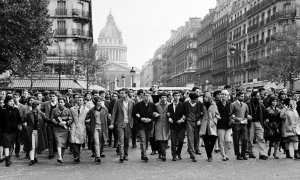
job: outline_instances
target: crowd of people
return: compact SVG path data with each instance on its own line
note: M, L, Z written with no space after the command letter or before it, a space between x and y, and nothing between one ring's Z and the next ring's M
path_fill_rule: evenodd
M232 142L236 160L246 160L250 158L256 158L252 145L257 142L259 159L266 160L272 155L275 159L279 158L277 153L281 150L286 154L286 158L300 159L299 152L300 121L299 116L300 107L297 93L287 93L284 89L277 94L274 89L266 90L262 88L255 90L249 88L232 92L231 87L227 85L221 90L201 92L200 87L195 87L190 91L186 92L180 91L161 91L156 83L148 90L135 90L123 88L117 92L103 91L94 91L81 94L68 89L67 93L63 95L56 91L37 92L33 94L24 89L22 93L7 91L5 95L0 97L0 162L8 166L12 165L11 158L12 154L19 158L22 146L30 165L38 163L38 157L44 150L48 150L48 159L57 158L57 163L63 163L65 151L68 147L74 158L74 163L80 163L81 148L89 148L96 163L101 163L101 159L105 157L104 148L109 147L116 148L116 152L120 157L118 162L128 161L130 138L132 142L132 148L137 148L137 140L140 144L141 160L148 162L148 145L152 146L150 155L158 154L159 159L166 161L166 150L169 146L170 139L172 161L182 160L182 149L186 138L187 144L187 151L192 162L197 162L196 155L201 155L200 146L204 145L208 163L213 160L213 151L220 152L223 161L229 161L228 152ZM292 146L295 153L289 153ZM268 150L265 146L268 141Z

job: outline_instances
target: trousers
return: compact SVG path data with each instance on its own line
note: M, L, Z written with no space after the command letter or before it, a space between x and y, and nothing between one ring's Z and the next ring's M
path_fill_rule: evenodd
M117 128L118 140L118 144L120 156L120 159L124 159L123 158L128 156L129 142L129 134L131 129L129 123L127 123L122 126L124 127Z
M171 128L171 148L172 156L175 157L177 155L181 155L181 153L182 149L185 136L185 129L176 130L172 130Z
M233 131L233 139L235 155L238 156L245 156L247 145L248 137L248 133L247 124L235 124L232 129ZM239 143L240 139L242 142L242 147L240 152Z

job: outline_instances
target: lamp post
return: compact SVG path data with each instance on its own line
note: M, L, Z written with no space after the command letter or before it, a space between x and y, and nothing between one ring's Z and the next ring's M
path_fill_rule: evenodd
M231 63L230 63L232 67L232 74L231 81L232 91L234 87L234 78L235 74L234 65L235 67L234 62L234 55L236 51L236 47L232 42L232 44L229 48Z
M58 72L59 76L58 83L58 89L60 93L61 87L61 56L60 58L61 54L60 56L61 50L60 45L58 40L56 40L58 47L58 53L59 67Z
M205 89L207 92L208 88L209 80L206 80L205 83Z
M122 74L121 78L123 82L123 87L125 87L125 76L126 75Z
M134 78L136 71L135 72L134 67L132 67L131 71L130 69L131 81L131 86L134 87Z
M116 81L117 85L118 88L119 79L117 77Z

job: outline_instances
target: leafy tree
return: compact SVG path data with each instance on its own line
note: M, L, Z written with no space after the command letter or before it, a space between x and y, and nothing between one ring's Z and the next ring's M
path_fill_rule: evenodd
M292 86L293 75L294 77L300 74L300 50L299 35L297 34L299 31L297 25L293 23L287 23L279 25L278 31L275 35L271 37L271 42L268 47L270 54L269 56L261 59L259 63L261 67L262 74L275 82L280 83L284 83L285 87L289 80Z
M86 80L87 84L87 85L86 89L89 90L89 87L93 84L97 84L102 86L107 83L106 82L105 69L106 69L107 57L101 54L98 54L97 47L98 46L94 44L90 41L86 42L83 42L83 41L79 43L76 51L67 57L68 60L75 64L75 72L73 69L73 77L76 79L82 79Z
M0 54L0 72L4 72L6 70L11 70L13 74L22 77L27 77L31 79L42 74L41 72L47 69L44 65L46 58L47 47L51 44L53 34L52 31L52 22L48 13L47 5L48 6L47 1L41 0L13 0L5 1L1 0L0 3Z

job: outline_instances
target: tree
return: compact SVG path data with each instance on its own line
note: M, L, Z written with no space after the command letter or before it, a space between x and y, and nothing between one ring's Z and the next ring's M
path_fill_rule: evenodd
M46 58L47 47L51 44L53 35L51 27L52 27L52 22L48 13L47 5L48 6L47 1L41 0L11 0L7 1L0 1L0 48L0 72L7 70L11 70L13 74L22 77L27 77L31 79L42 74L43 70L47 69L44 65Z
M75 66L75 71L73 71L73 77L76 79L85 79L87 83L87 85L86 89L89 90L90 85L95 84L97 84L103 86L106 82L105 70L106 68L107 57L102 54L98 54L97 47L97 45L93 44L91 40L87 42L81 41L78 45L77 50L66 58L70 61L69 62L74 64Z
M261 59L259 62L263 76L271 79L275 82L280 83L284 83L285 87L289 80L291 89L292 91L293 80L292 76L296 76L300 74L300 46L299 41L298 28L296 24L292 23L286 23L278 26L278 30L275 35L270 37L272 41L269 45L268 50L270 53L270 55Z

